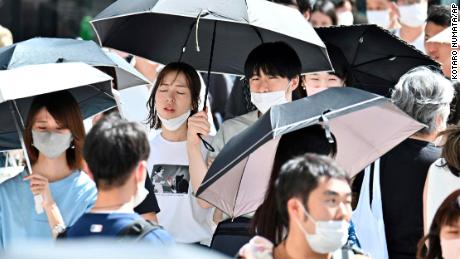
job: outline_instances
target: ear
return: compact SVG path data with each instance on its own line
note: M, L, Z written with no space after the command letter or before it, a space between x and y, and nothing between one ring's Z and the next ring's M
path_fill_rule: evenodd
M93 181L94 179L93 175L89 167L85 161L83 161L82 167L82 171L84 171Z
M287 212L289 216L289 219L296 218L302 221L303 221L304 215L303 217L304 212L299 203L299 200L295 198L290 198L292 199L289 199L286 205L287 207Z
M145 180L147 176L147 161L143 160L139 162L136 171L136 179L138 183L141 182L145 182Z
M388 4L388 9L389 7L391 17L398 18L399 18L400 15L398 5L397 6L396 2L390 1Z
M300 76L295 76L294 78L290 80L290 91L293 91L299 86Z

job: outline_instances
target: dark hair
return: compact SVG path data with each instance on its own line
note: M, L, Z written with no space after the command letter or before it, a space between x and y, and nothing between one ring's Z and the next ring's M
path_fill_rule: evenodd
M448 6L440 5L431 5L428 11L428 15L426 21L427 22L431 22L439 26L447 27L451 25L451 12L449 7Z
M444 145L443 145L441 157L443 157L446 163L442 166L447 166L451 172L457 176L459 176L460 168L460 126L453 126L438 134L438 136L445 136L446 140Z
M285 42L270 42L268 43L262 43L251 51L246 60L245 65L245 76L248 81L253 75L260 75L261 71L267 75L284 77L290 80L301 74L301 62L295 50Z
M198 112L198 107L200 102L200 98L201 82L199 76L197 72L193 67L188 64L181 62L173 62L165 66L158 75L152 91L148 101L147 105L149 109L149 114L147 120L151 129L159 129L161 126L161 122L158 117L157 112L155 108L155 96L157 91L165 76L171 72L175 72L177 74L182 73L185 77L189 88L191 93L192 103L192 108L191 115L192 115Z
M306 12L311 11L312 8L311 4L309 0L297 0L297 3L299 11L303 14Z
M67 165L72 169L82 169L83 157L82 152L85 135L83 120L79 106L77 102L71 93L67 91L59 91L36 96L33 100L28 115L24 131L24 140L30 161L32 165L38 160L39 152L32 144L32 129L37 114L43 107L47 110L58 124L63 128L69 129L73 137L72 146L74 148L68 148L66 151L66 157Z
M331 20L333 25L337 25L338 24L338 20L337 15L335 11L335 6L332 1L326 0L318 0L313 6L311 13L318 12L322 13L328 16Z
M308 200L310 193L316 189L322 177L344 180L350 183L350 178L345 172L345 171L338 167L330 157L308 153L306 154L292 159L283 165L278 178L275 183L275 187L277 210L281 220L281 226L273 226L277 228L288 228L289 224L289 218L286 205L291 198L299 198L304 205L306 210L308 211Z
M308 153L313 153L335 157L337 151L337 147L334 136L334 143L329 143L322 126L318 125L314 125L283 135L280 139L276 153L268 186L263 203L259 207L256 211L252 221L251 231L255 234L262 236L277 244L282 240L283 228L280 216L274 212L277 208L275 196L275 182L278 177L282 165L294 157Z
M442 203L436 212L427 235L419 241L417 251L417 259L433 259L442 258L442 253L440 241L440 233L442 226L449 225L455 225L460 218L460 189L450 194ZM428 249L425 245L426 241L428 241Z
M98 188L103 189L109 189L115 187L122 186L129 177L132 170L137 166L140 161L148 159L150 149L146 133L141 125L135 122L130 122L115 115L108 115L95 124L87 136L84 148L84 156L89 168L93 174L94 180Z

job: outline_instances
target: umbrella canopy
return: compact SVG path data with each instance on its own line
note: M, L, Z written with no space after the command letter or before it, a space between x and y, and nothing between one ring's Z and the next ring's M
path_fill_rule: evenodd
M106 54L95 42L71 39L55 38L34 38L5 47L0 49L0 70L7 70L27 65L42 64L61 62L83 62L87 64L101 69L105 71L109 69L113 70L114 79L117 84L119 90L135 86L149 84L149 82L146 78L123 59L112 53Z
M337 141L337 162L352 176L354 175L402 141L422 128L423 125L414 120L390 102L387 98L354 88L345 87L328 89L315 95L286 104L273 107L254 124L228 142L213 162L197 192L197 196L207 201L231 216L236 217L255 211L263 201L268 183L278 143L282 135L316 124L323 124L334 134Z
M86 118L115 106L116 105L111 90L111 77L100 71L84 63L55 63L49 64L23 66L15 69L0 71L0 151L21 148L20 139L12 112L12 101L18 107L17 111L13 109L15 113L19 112L20 119L25 122L33 97L37 95L68 89L79 103L83 117Z
M100 13L92 22L101 45L127 52L164 64L177 61L182 61L190 64L198 70L240 75L244 75L244 63L250 51L263 42L284 41L296 50L302 62L302 72L308 72L326 70L331 70L329 59L324 45L312 27L297 10L261 0L236 0L232 1L224 0L139 0L134 2L130 0L119 0Z
M346 70L347 74L347 84L356 87L378 94L386 96L390 96L390 90L398 81L401 76L411 69L418 66L433 66L439 68L439 64L412 46L403 41L388 31L376 25L364 25L342 26L318 28L315 29L322 40L328 45L335 47L339 51L330 51L328 49L331 60L345 58L342 69Z

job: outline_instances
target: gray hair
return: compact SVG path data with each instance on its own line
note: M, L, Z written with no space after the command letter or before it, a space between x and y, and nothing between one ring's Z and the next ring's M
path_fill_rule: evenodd
M426 67L418 67L409 71L400 78L393 91L391 98L393 103L413 118L421 123L427 125L427 128L420 129L419 133L424 134L430 134L437 131L436 118L441 115L445 122L450 112L450 104L454 96L454 89L450 81L438 73L432 71Z

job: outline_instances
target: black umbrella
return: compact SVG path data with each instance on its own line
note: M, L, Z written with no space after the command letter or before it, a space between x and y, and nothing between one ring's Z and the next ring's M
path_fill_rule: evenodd
M113 76L119 90L135 86L148 84L149 82L145 77L121 58L112 53L105 53L95 42L91 41L57 38L35 38L17 43L0 49L0 70L7 70L16 68L27 65L42 64L62 62L82 62L95 67L99 68ZM113 73L108 72L112 70Z
M374 24L370 25L364 25L342 26L318 28L315 29L318 34L327 46L335 47L338 51L334 49L328 50L331 60L340 59L344 56L346 60L341 69L346 70L347 74L347 84L353 86L381 95L389 96L390 92L389 89L394 87L394 86L402 75L411 69L418 66L431 66L439 68L439 64L412 46L401 40L390 32Z
M131 53L164 64L179 60L191 64L199 71L208 71L211 55L212 57L212 72L235 74L240 75L244 74L244 62L250 51L263 42L284 41L295 49L302 61L302 72L308 72L332 69L324 45L314 30L297 10L265 1L255 0L214 0L210 1L196 0L140 0L136 1L126 0L119 0L97 15L92 22L101 45Z
M387 98L351 87L329 89L312 96L289 103L272 107L270 111L264 114L258 121L228 142L213 162L197 192L197 196L209 202L232 217L237 217L255 211L263 201L279 139L282 135L316 124L323 124L326 129L326 135L332 131L337 141L337 162L352 176L405 139L424 127L394 105Z

